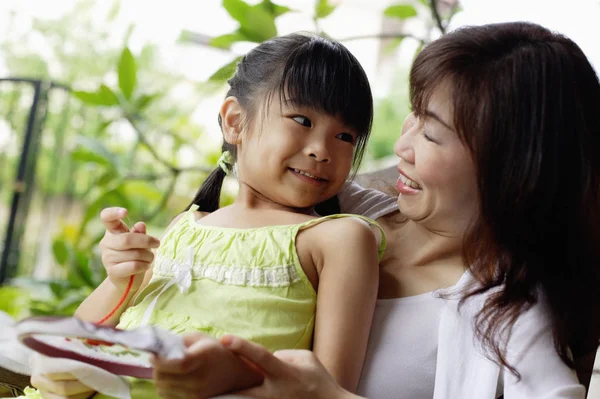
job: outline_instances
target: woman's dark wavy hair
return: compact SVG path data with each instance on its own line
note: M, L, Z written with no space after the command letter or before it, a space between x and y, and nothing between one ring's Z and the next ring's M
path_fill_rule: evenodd
M472 225L465 239L463 257L481 286L464 294L463 300L488 291L490 296L475 320L476 335L495 360L519 376L518 371L507 362L505 340L519 315L538 301L540 291L548 302L556 350L565 363L573 367L569 349L575 359L598 348L600 304L600 84L597 75L579 47L567 38L532 23L507 23L459 29L433 42L417 56L410 73L410 92L412 105L417 115L424 113L432 93L445 81L452 86L453 121L458 135L469 149L476 169L481 215Z
M246 123L254 118L261 106L268 106L272 95L279 95L282 101L298 106L307 106L337 117L341 117L344 123L355 130L358 135L355 147L352 170L353 177L361 161L370 132L373 118L373 101L370 87L366 74L357 59L340 43L314 35L297 33L274 38L259 45L244 56L237 66L234 76L228 81L230 88L225 97L234 96L249 114ZM218 209L221 189L226 173L218 166L206 179L190 205L197 204L201 211L211 212ZM322 215L339 213L339 204L336 196L316 206L316 211ZM229 151L236 157L236 147L223 141L222 151ZM219 126L222 121L219 115Z

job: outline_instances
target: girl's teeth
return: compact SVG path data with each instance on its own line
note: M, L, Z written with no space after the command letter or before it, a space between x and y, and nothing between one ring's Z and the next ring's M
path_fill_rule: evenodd
M321 179L317 177L306 172L296 169L294 169L295 172L302 175L309 177L316 180L320 180Z

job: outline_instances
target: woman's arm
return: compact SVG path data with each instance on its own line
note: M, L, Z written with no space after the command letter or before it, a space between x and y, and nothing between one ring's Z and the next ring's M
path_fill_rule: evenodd
M398 210L397 200L397 196L389 195L381 191L374 189L368 189L364 188L355 182L347 182L344 186L343 190L337 195L340 203L341 213L347 213L361 215L369 218L375 220Z
M586 394L585 389L578 381L576 373L565 364L557 354L554 344L550 319L544 301L540 298L539 302L519 317L513 327L507 348L507 360L520 374L520 380L508 370L504 370L504 399L546 398L551 399L585 399Z
M336 379L341 386L350 391L355 391L359 380L365 355L378 290L378 244L373 231L365 222L351 218L346 218L329 221L318 226L313 231L315 254L312 259L320 272L317 302L317 307L313 346L313 351L325 367Z

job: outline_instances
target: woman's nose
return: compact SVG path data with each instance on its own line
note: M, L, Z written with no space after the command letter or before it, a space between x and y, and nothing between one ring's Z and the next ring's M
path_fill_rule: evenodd
M406 117L403 125L401 134L394 146L394 153L405 161L410 163L414 163L415 154L414 152L413 141L415 136L418 131L419 125L417 117L412 113Z

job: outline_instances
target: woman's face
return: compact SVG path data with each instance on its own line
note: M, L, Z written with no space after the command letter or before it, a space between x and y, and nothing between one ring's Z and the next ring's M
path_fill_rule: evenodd
M453 125L450 85L441 85L432 95L424 115L417 118L414 114L410 114L405 121L401 135L394 147L395 152L400 158L398 167L400 174L397 187L400 193L398 203L401 213L413 221L425 224L428 228L441 233L464 232L468 224L479 212L475 167L468 149L460 140Z

